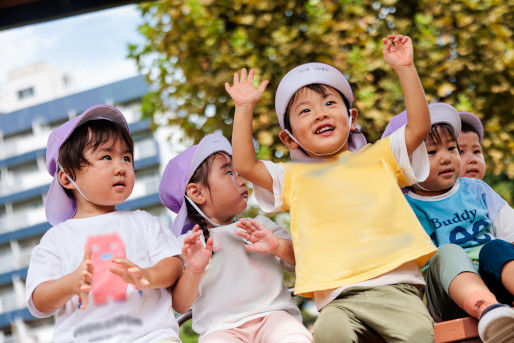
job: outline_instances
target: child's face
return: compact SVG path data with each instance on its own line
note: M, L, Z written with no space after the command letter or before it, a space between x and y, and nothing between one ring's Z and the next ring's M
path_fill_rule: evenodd
M484 176L486 168L483 154L478 135L474 132L461 132L458 138L458 142L460 150L461 164L461 176L464 177L482 179Z
M88 200L86 200L75 190L75 199L77 199L77 212L84 205L92 208L96 208L101 211L105 210L109 211L114 210L114 206L119 204L126 200L132 192L134 185L134 179L133 157L126 143L120 138L115 141L111 139L94 150L89 146L84 152L84 156L89 163L80 170L76 171L76 183Z
M422 187L427 189L431 192L422 191L414 186L415 193L423 195L438 195L443 194L449 190L455 183L460 176L460 168L461 162L459 152L457 146L457 142L447 133L439 127L437 130L441 139L441 143L435 143L428 139L425 140L426 147L430 166L430 173L426 180L420 184Z
M350 130L348 116L348 110L340 94L333 87L325 86L325 95L308 88L301 89L289 108L289 117L293 136L296 138L307 151L312 151L318 154L324 154L337 153L347 150L347 141ZM282 132L281 137L282 141L291 149L297 148L298 144L288 138ZM357 120L354 117L353 123ZM354 116L356 117L356 110Z
M208 216L216 219L221 224L231 223L233 217L241 213L246 209L248 200L248 190L246 185L246 181L237 174L233 166L231 157L225 153L215 158L211 165L208 176L208 182L209 186L207 190L208 194L206 202L203 209Z

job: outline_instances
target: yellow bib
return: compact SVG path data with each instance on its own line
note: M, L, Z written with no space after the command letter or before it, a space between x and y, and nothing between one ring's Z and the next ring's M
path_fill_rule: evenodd
M368 280L388 272L409 261L416 261L421 268L437 250L415 216L399 188L407 185L407 179L397 164L390 147L388 137L372 145L368 145L356 154L347 152L334 159L316 163L286 163L283 196L283 210L289 210L291 215L291 231L296 261L296 278L295 293L312 298L314 291L328 290Z

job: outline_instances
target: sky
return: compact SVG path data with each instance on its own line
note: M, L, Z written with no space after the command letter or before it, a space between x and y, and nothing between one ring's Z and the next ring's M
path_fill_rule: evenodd
M135 5L128 5L81 15L0 31L0 83L4 83L10 70L40 62L45 62L51 66L60 68L70 74L76 90L83 90L135 75L138 71L134 62L126 58L128 51L127 44L142 42L142 38L137 30L138 25L142 23L142 19Z

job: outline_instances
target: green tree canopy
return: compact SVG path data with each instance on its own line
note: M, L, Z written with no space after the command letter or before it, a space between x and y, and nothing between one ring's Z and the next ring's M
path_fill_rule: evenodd
M293 67L306 62L319 61L334 65L348 77L354 92L354 105L359 111L359 121L370 142L377 140L390 118L405 109L400 85L393 71L383 60L381 38L391 33L401 33L412 37L415 53L415 62L429 102L442 101L453 105L459 110L473 112L483 120L486 132L483 144L490 174L514 177L514 164L512 152L514 148L512 111L514 104L512 83L514 72L514 51L513 44L514 2L486 0L400 1L332 0L169 0L144 3L139 6L144 19L140 31L144 37L144 44L130 46L130 53L153 88L144 101L143 112L151 117L158 113L168 113L169 124L178 125L196 141L206 134L219 129L230 139L233 113L233 105L224 88L225 81L231 81L233 73L243 67L255 69L257 74L271 82L254 115L254 135L260 144L259 158L280 159L288 153L278 138L279 128L274 110L274 92L282 76Z

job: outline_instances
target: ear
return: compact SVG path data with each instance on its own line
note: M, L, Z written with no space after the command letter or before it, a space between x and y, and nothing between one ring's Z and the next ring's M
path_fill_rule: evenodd
M299 146L285 130L283 130L279 133L279 137L286 147L290 149L295 149Z
M74 185L73 185L65 174L62 170L59 170L58 172L58 176L59 182L63 188L74 190L76 189Z
M206 191L205 187L199 184L195 183L189 183L186 188L186 195L194 202L198 205L201 206L205 204L207 197Z
M358 111L356 108L351 108L350 113L351 111L352 120L352 124L350 130L355 130L357 129L357 125Z

